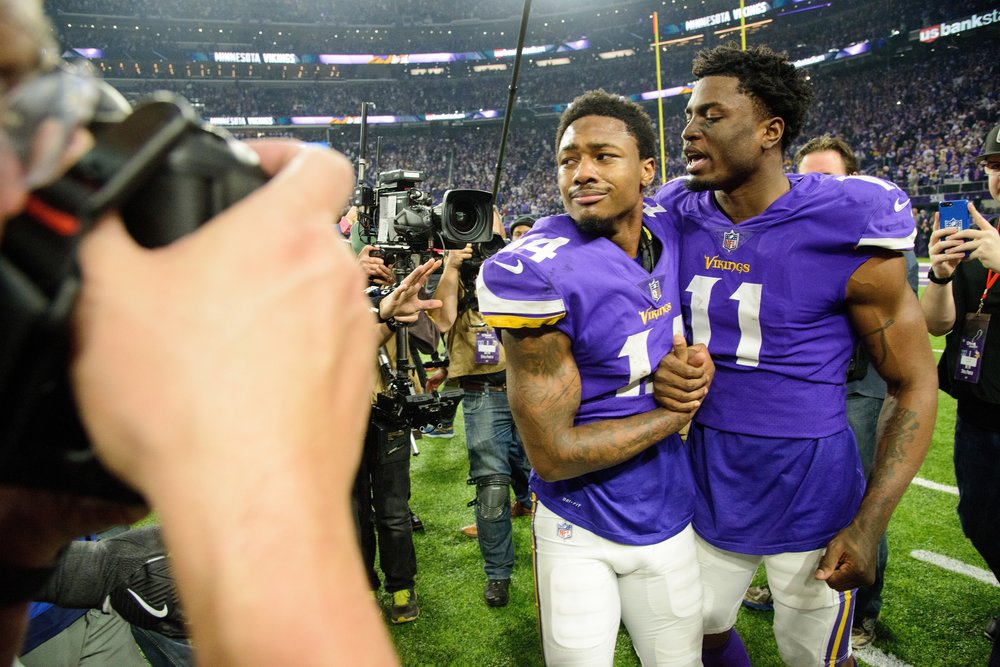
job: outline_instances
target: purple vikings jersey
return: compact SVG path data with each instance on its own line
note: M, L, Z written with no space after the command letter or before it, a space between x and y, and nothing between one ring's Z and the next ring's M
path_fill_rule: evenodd
M854 441L846 420L846 368L857 337L848 321L845 297L850 276L879 248L909 250L916 234L907 196L892 183L869 177L835 177L788 175L792 188L760 215L734 225L717 207L712 192L689 192L681 178L663 186L654 199L677 217L682 236L680 281L683 311L690 341L707 344L716 366L716 377L695 419L690 441L697 489L695 529L710 542L726 550L763 554L817 549L853 518L863 492L863 479Z
M554 326L572 340L572 353L580 375L582 394L574 425L630 416L656 408L650 376L662 357L672 349L672 334L682 332L677 276L677 235L675 226L659 219L662 209L646 199L643 224L663 242L663 251L651 274L607 238L582 235L567 214L540 219L527 234L483 263L477 287L481 312L489 325L506 329ZM548 484L532 472L530 486L540 500L556 514L605 538L621 544L648 545L670 538L689 524L693 509L691 473L680 437L672 435L615 467Z

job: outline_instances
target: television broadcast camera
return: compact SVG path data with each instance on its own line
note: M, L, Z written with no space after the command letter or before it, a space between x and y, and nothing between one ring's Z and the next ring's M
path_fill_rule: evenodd
M183 98L160 92L128 115L127 104L116 120L92 126L96 145L56 183L32 194L24 214L8 223L0 250L0 309L5 314L0 331L0 481L57 488L119 500L137 500L135 493L105 471L93 454L74 401L68 374L71 345L70 317L81 285L76 260L77 243L104 211L118 209L130 233L143 247L163 246L193 230L267 181L252 151L221 130L206 126Z
M470 243L475 246L492 240L492 194L483 190L459 189L446 191L440 204L434 205L429 194L416 187L423 179L422 171L404 168L381 172L374 188L365 182L368 162L366 158L367 116L370 103L362 103L358 182L352 202L357 209L359 236L364 243L374 246L377 254L392 268L396 285L420 264L435 256L434 250L461 248ZM412 428L450 423L464 392L454 389L417 394L409 373L415 369L422 380L424 366L416 350L411 350L409 331L405 325L395 330L396 356L394 366L383 348L378 356L379 369L386 389L378 394L372 409L371 424L380 440L400 438ZM425 366L441 365L437 362Z
M397 169L380 173L377 186L373 188L360 182L356 189L354 203L358 208L358 221L361 239L376 248L387 265L392 265L397 276L397 281L431 256L433 249L460 248L469 243L478 244L489 241L492 237L492 195L486 191L471 189L447 190L440 205L433 205L429 194L416 187L423 179L423 172L411 169ZM419 257L419 262L414 262L414 256Z

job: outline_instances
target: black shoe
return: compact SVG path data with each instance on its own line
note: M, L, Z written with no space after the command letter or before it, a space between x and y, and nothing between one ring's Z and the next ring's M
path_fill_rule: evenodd
M488 580L484 592L484 597L486 604L492 607L502 607L507 605L509 597L508 591L511 579L507 579L494 579Z
M997 642L998 634L1000 634L1000 616L991 619L986 626L984 633L987 639L991 642L995 643Z
M419 517L411 511L410 514L410 520L413 533L414 532L424 531L424 525Z

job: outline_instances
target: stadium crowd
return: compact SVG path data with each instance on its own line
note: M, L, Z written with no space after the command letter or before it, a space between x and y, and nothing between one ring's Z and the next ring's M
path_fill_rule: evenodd
M189 59L191 51L211 52L216 50L275 51L303 54L334 53L411 53L480 51L515 47L521 2L501 2L490 5L497 15L470 21L471 6L460 3L408 2L282 3L249 3L234 7L184 1L133 3L110 0L89 0L75 5L57 24L61 41L71 47L103 47L108 58L141 61ZM763 40L797 60L866 40L875 42L943 21L992 8L987 0L961 0L944 6L931 0L890 0L885 11L872 12L866 3L852 0L830 3L809 0L789 8L776 3L772 23L758 26L766 35ZM571 10L554 2L536 3L532 10L532 27L527 36L527 45L569 42L586 37L597 50L631 48L647 52L654 30L647 2L618 3L615 11L604 11L599 27L594 25L593 16L602 13L603 2L576 2ZM659 8L660 37L666 41L688 36L681 27L694 10L681 11L671 4ZM692 54L675 50L681 75ZM725 1L698 9L706 14L731 7ZM685 48L705 44L699 40ZM817 11L801 11L812 6Z
M894 180L909 191L949 183L985 181L985 175L969 156L977 149L976 141L1000 105L993 81L997 67L988 43L965 38L960 47L907 44L907 31L989 6L980 0L965 0L942 8L938 3L890 1L892 11L870 12L864 3L844 2L825 9L790 14L755 36L798 58L868 39L879 46L858 64L815 69L811 74L817 93L817 107L805 132L809 136L827 133L842 137L857 150L861 172ZM218 76L211 65L204 70L216 80L200 80L196 64L173 62L175 73L186 67L190 76L166 76L164 66L153 72L153 60L195 48L214 50L219 44L206 34L182 47L149 31L91 29L85 20L71 28L59 22L63 46L102 46L108 55L100 64L108 78L134 103L157 89L171 89L190 99L205 117L358 115L362 102L374 102L373 113L395 115L462 112L505 108L510 72L473 74L465 64L450 65L448 78L405 76L397 66L364 65L340 67L335 78L318 66L304 65L303 81L268 83L267 67L257 65L252 76L233 76L233 70L247 75L246 65L224 66ZM633 96L657 88L653 54L646 49L649 17L610 18L606 29L618 31L614 44L637 49L634 56L600 61L592 50L575 54L572 78L560 67L523 69L515 105L542 118L519 124L512 136L499 199L543 215L560 210L560 204L546 185L547 153L553 127L545 115L591 87ZM485 156L483 138L495 133L480 126L449 126L421 130L416 140L384 154L384 164L398 163L422 169L428 177L426 187L437 197L450 183L456 187L490 188L494 171ZM398 3L283 3L271 9L269 23L229 28L250 38L240 49L276 48L273 39L290 39L280 24L322 20L338 25L351 25L337 18L343 12L355 22L376 20L394 7L409 23L449 25L438 3L413 2L400 12ZM234 15L206 5L184 2L144 3L92 0L74 5L74 14L156 18L156 30L192 30L175 18L234 19ZM669 47L661 63L664 88L688 82L690 59L701 43ZM370 46L336 38L336 44L312 41L324 33L308 31L279 47L298 52L371 50ZM664 135L668 178L681 174L679 114L668 112ZM450 16L456 35L437 35L419 49L462 49L461 40L476 39L459 14ZM516 2L493 4L490 19L512 18ZM253 17L259 9L251 2L240 10ZM676 112L681 101L667 98L666 107ZM408 50L397 40L393 52ZM660 25L669 25L669 9ZM542 14L551 9L543 5L535 10ZM127 59L116 67L115 56Z

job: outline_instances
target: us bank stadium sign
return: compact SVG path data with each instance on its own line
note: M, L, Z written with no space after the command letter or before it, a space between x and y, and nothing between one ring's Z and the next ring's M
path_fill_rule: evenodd
M986 12L973 14L969 16L938 24L921 28L910 32L909 41L919 41L925 43L931 43L942 37L947 37L973 30L987 27L991 25L1000 23L1000 8L995 8Z

